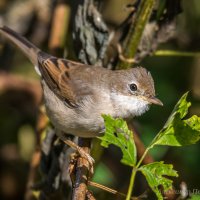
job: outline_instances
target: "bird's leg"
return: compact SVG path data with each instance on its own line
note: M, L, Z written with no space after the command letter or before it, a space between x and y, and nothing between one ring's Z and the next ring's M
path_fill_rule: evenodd
M77 151L81 157L86 159L89 163L92 167L94 163L95 162L93 158L80 147L75 143L72 141L68 139L64 136L60 137L63 142L69 146Z
M71 180L73 186L75 182L75 169L77 164L78 156L80 156L76 153L72 153L70 156L70 160L68 168L68 170Z

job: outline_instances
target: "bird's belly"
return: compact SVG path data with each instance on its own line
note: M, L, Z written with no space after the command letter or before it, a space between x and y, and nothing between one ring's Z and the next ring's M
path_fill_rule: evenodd
M56 128L66 133L74 135L81 137L94 137L99 135L103 132L104 128L104 124L103 119L93 118L86 117L88 118L86 118L74 112L69 108L59 109L61 108L59 108L55 110L54 108L50 107L47 106L47 113L51 121Z
M104 128L104 123L103 119L100 114L95 115L88 111L89 115L86 115L87 112L84 112L76 109L80 109L78 108L70 108L65 105L48 87L44 82L42 82L43 86L44 93L44 97L47 114L55 128L56 128L66 133L74 135L81 137L94 137L99 135L103 132Z
M87 118L83 118L82 116L75 113L68 108L65 108L65 110L60 110L59 112L59 109L55 110L50 107L46 106L47 109L47 113L51 121L56 128L66 133L81 137L87 137L85 138L95 137L99 135L103 132L104 128L104 124L103 119L101 120L102 119Z

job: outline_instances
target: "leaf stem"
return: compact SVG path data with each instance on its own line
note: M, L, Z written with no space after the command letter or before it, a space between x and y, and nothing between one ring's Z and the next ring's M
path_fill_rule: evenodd
M178 56L187 57L191 57L200 56L200 52L190 52L184 51L168 50L157 50L154 54L154 56Z
M141 164L148 152L154 145L154 141L158 136L157 134L156 136L153 140L151 144L148 146L140 159L135 167L133 167L131 176L129 185L128 192L126 198L126 200L130 200L132 193L134 185L134 184L136 173Z
M139 167L141 164L146 155L151 148L151 144L149 147L148 146L142 156L138 162L136 166L136 168L140 168Z
M133 167L130 180L128 191L126 198L126 200L130 200L131 198L132 193L134 185L135 177L136 176L137 168Z
M136 166L137 170L139 168L142 162L150 149L154 147L155 143L155 141L159 138L160 134L160 131L153 139L149 146L148 146L142 156L138 162Z

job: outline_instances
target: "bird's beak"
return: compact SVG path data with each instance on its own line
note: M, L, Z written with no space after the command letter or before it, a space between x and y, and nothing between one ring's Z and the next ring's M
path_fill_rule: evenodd
M148 98L148 101L149 103L158 105L163 106L163 104L159 99L155 97L150 97L152 98Z

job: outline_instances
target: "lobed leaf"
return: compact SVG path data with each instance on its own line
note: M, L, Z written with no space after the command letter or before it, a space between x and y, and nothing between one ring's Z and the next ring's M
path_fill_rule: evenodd
M98 138L101 140L101 144L102 146L107 148L110 144L112 144L119 147L121 150L123 155L121 161L124 164L131 166L135 166L136 162L137 155L136 148L133 138L133 134L132 131L129 130L126 122L122 119L113 119L111 116L107 115L103 115L104 120L105 122L105 126L106 130L104 136Z
M170 116L164 126L164 128L168 127L172 122L177 114L181 114L180 115L181 120L183 118L187 115L189 107L191 106L191 102L187 102L187 99L186 101L188 94L188 92L184 94L177 103L174 108L171 115Z
M184 94L176 105L171 115L166 123L164 127L158 134L153 142L151 146L152 147L155 145L161 145L176 146L180 146L194 144L200 140L200 117L193 115L192 117L185 120L183 119L186 115L188 112L188 108L190 107L191 103L186 100L188 93Z
M151 188L155 193L159 200L161 200L163 199L160 189L159 191L159 186L163 186L163 188L164 192L165 192L172 188L172 183L173 181L163 176L171 176L176 177L178 176L177 171L176 172L173 168L173 165L169 164L165 164L162 162L155 162L145 165L141 166L139 169L139 171L141 171L145 177L148 183Z
M198 117L195 115L190 118L185 120L181 120L179 116L176 116L173 121L171 125L161 132L161 136L154 144L160 145L179 146L194 144L200 140L200 117Z

